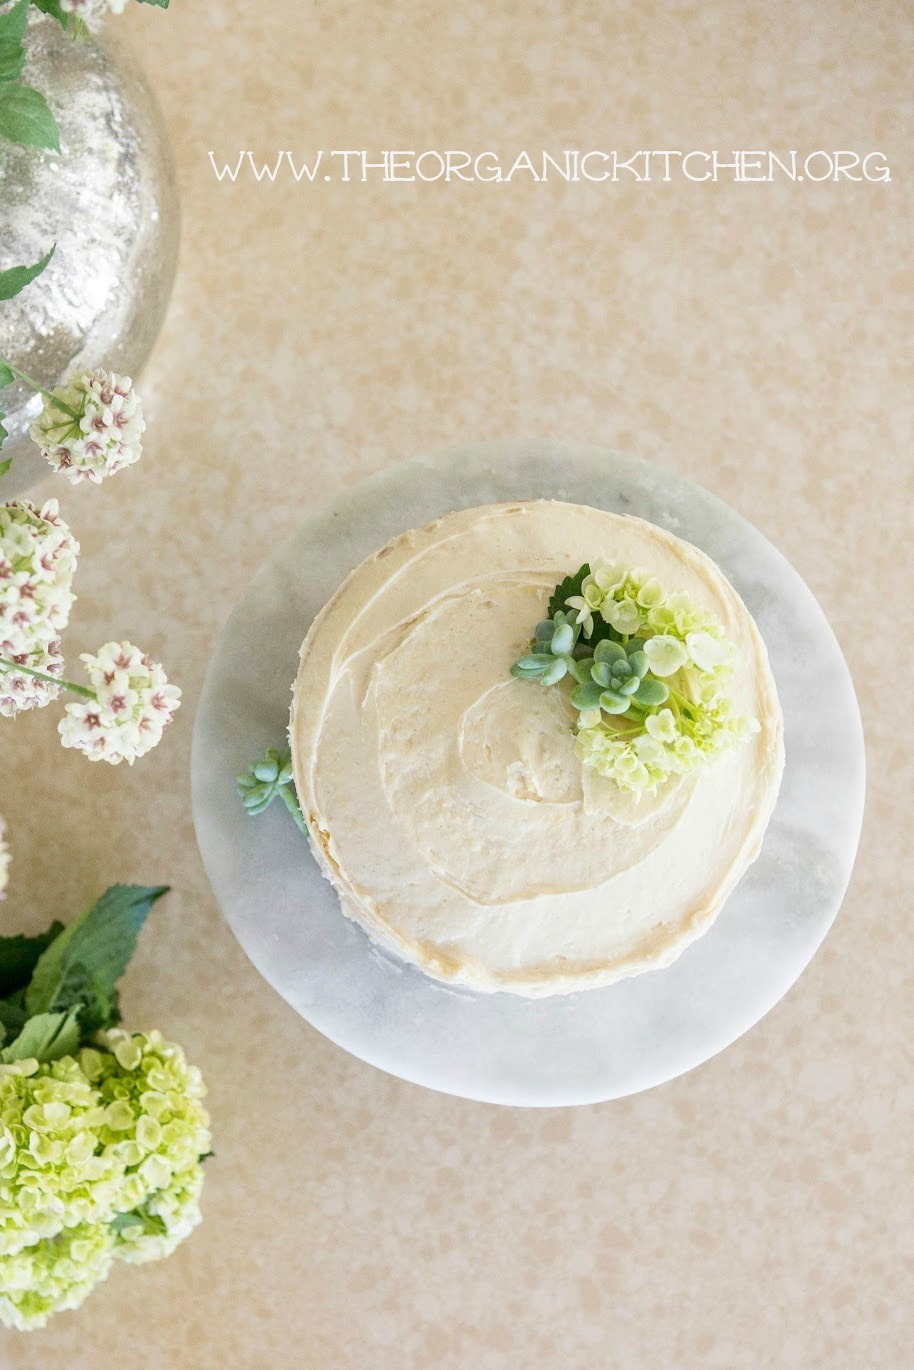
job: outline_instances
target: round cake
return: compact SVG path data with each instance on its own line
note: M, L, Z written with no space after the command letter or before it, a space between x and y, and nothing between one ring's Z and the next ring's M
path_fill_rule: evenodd
M533 500L460 511L397 537L355 569L315 620L303 644L289 727L296 787L315 856L338 892L343 911L381 944L437 979L472 988L534 997L586 989L667 965L707 928L758 851L777 796L783 765L782 718L764 644L745 605L713 562L697 549L650 523L579 505Z

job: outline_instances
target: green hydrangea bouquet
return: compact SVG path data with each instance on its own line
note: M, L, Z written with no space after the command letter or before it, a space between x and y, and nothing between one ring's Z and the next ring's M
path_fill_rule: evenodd
M166 887L114 886L66 928L57 922L42 936L0 936L0 1321L22 1331L43 1326L54 1311L77 1307L119 1259L138 1262L167 1257L200 1220L201 1162L209 1152L208 1116L201 1102L205 1089L199 1070L187 1063L182 1049L155 1031L134 1034L121 1029L116 982L126 969L147 914Z

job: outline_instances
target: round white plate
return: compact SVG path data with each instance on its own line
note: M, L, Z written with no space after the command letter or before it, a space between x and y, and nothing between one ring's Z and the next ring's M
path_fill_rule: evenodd
M649 464L605 450L553 442L501 442L450 449L389 468L318 511L261 567L219 638L197 713L193 757L193 804L198 841L212 886L238 939L259 971L310 1024L353 1055L409 1081L464 1097L512 1105L549 1106L589 1103L628 1095L676 1077L716 1054L756 1023L793 985L825 936L839 907L852 868L863 813L864 753L859 711L845 661L823 613L797 573L758 531L707 491ZM521 498L554 498L642 516L700 547L714 559L741 594L767 642L785 716L786 767L782 791L759 858L731 896L712 928L670 967L599 989L534 1001L449 988L374 946L362 930L342 915L332 887L322 878L306 841L279 802L255 820L247 816L235 792L235 776L270 745L283 745L299 648L313 618L353 567L395 535L456 509Z

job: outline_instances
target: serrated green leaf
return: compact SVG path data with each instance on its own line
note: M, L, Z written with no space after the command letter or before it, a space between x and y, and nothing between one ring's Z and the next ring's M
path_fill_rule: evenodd
M10 300L42 273L53 258L56 248L56 242L46 255L37 262L29 266L16 266L0 272L0 301ZM6 363L0 365L0 389L14 378ZM7 381L3 378L6 374L10 377Z
M6 13L0 16L0 41L19 43L23 38L27 27L29 10L29 0L20 0Z
M0 478L4 477L12 466L12 458L8 458L0 462ZM8 435L3 427L2 422L0 422L0 444Z
M34 88L15 82L0 86L0 135L18 145L40 147L60 151L59 128L44 96Z
M150 4L165 9L167 9L169 5L169 0L139 0L140 3Z
M78 1009L63 1013L41 1013L29 1018L17 1037L0 1052L0 1060L6 1063L32 1058L42 1061L57 1060L78 1050L80 1035Z
M42 954L64 930L64 924L55 921L46 932L32 937L21 935L0 937L0 996L5 998L15 991L27 985Z
M567 577L557 586L549 602L548 609L548 614L550 618L564 609L568 598L580 595L584 579L590 574L590 565L586 562L574 574Z
M13 373L8 364L0 356L0 389L13 382L15 378ZM4 417L2 414L0 417Z
M69 925L40 957L25 996L25 1007L30 1014L48 1011L52 1003L63 1006L59 995L73 966L80 965L96 989L111 995L117 981L127 968L135 949L138 935L154 902L167 892L168 887L117 886L112 887L94 904Z

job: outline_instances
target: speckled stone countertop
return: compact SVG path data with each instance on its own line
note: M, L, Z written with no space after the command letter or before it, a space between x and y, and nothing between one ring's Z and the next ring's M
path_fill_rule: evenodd
M72 913L114 880L169 881L175 890L155 911L123 990L130 1023L160 1025L184 1044L208 1077L217 1157L208 1164L204 1224L169 1262L117 1272L81 1310L30 1336L0 1333L0 1363L14 1370L130 1365L131 1370L584 1370L613 1365L629 1370L869 1370L910 1364L912 1259L910 853L904 830L914 776L904 692L884 688L914 675L907 611L914 588L907 523L913 495L912 9L896 0L671 3L660 8L600 0L441 4L276 0L269 6L132 7L122 18L164 103L178 159L185 215L180 276L166 327L142 384L149 423L144 463L95 490L48 480L83 545L68 655L124 635L150 650L185 688L185 705L161 748L131 770L94 766L58 745L51 711L1 723L0 803L15 854L2 924L35 926ZM190 819L188 765L193 711L215 633L269 547L339 487L435 443L513 435L571 438L626 449L701 481L753 520L809 581L849 655L865 717L871 780L860 860L843 910L825 946L786 1000L744 1039L696 1072L643 1096L580 1110L529 1112L468 1103L399 1083L346 1056L301 1021L253 970L223 923L200 866ZM333 149L616 150L733 148L881 150L893 170L887 183L602 183L418 184L216 181L206 155ZM880 627L892 634L892 649L871 650Z

